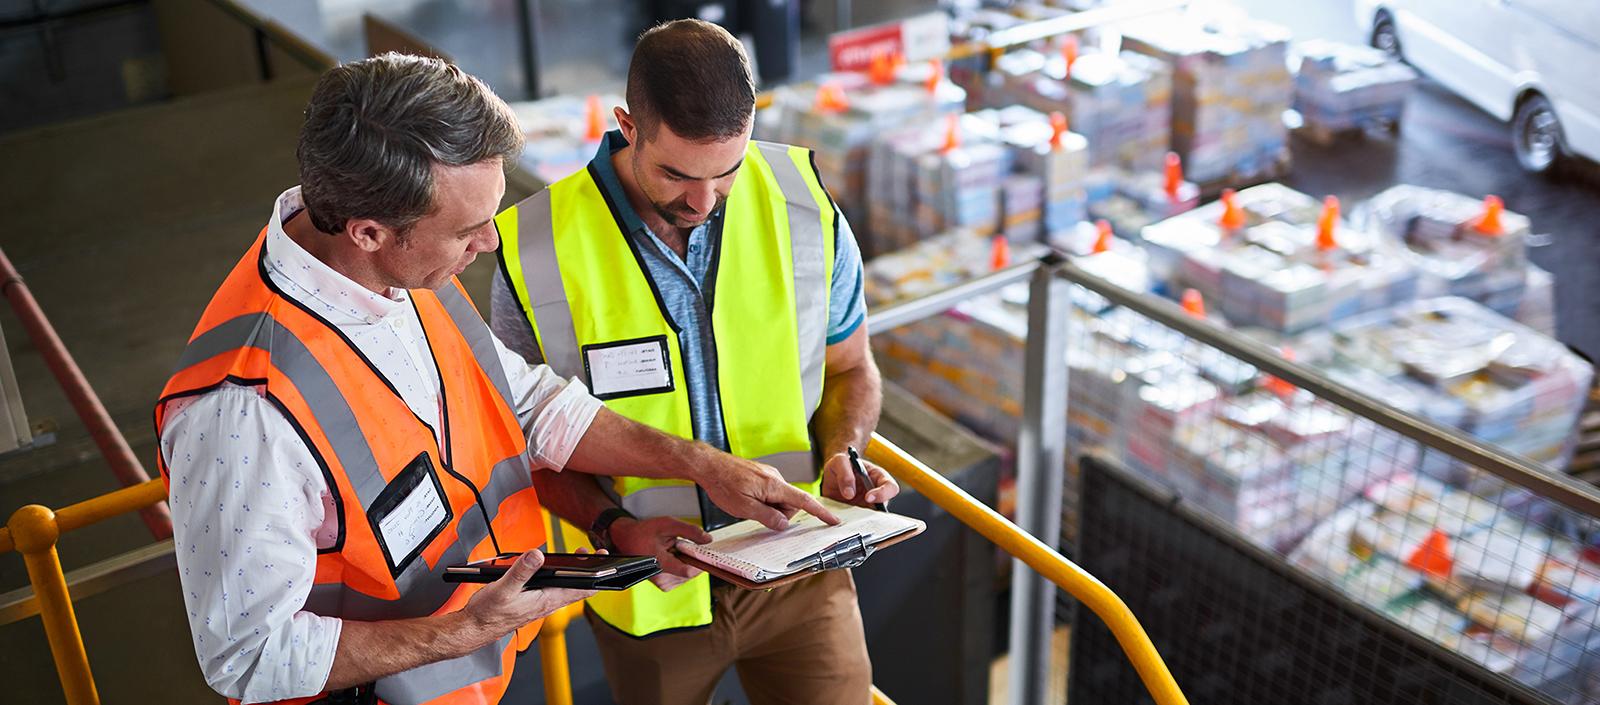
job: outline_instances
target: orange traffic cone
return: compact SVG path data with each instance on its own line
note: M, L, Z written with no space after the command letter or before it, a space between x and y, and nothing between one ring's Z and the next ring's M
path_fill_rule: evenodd
M930 94L935 94L944 78L944 71L942 60L936 58L931 60L930 65L930 74L924 83L925 90Z
M1244 228L1246 221L1245 213L1238 205L1236 201L1236 192L1232 189L1226 189L1220 194L1224 209L1219 221L1220 226L1227 231L1236 231Z
M992 270L999 270L1009 266L1010 260L1009 243L1003 234L994 236L991 241L990 264Z
M605 122L602 104L599 96L592 94L587 97L586 106L586 120L585 141L592 142L598 142L603 138L605 131Z
M1488 235L1497 236L1505 234L1501 218L1504 208L1502 199L1495 195L1489 195L1484 198L1483 205L1483 211L1473 226L1478 232Z
M1050 140L1050 144L1052 151L1060 148L1062 143L1062 137L1068 130L1068 122L1066 116L1061 111L1055 111L1050 114L1049 118L1052 131Z
M1405 561L1406 566L1432 577L1443 580L1449 579L1453 570L1453 559L1450 554L1449 537L1440 530L1434 529L1423 542Z
M870 60L868 74L870 81L876 85L888 85L894 81L894 64L892 56L886 52L880 50L873 52Z
M1268 375L1265 380L1264 385L1270 392L1285 400L1292 398L1296 392L1296 387L1288 381L1272 375ZM1281 354L1284 359L1291 362L1295 360L1295 353L1292 347L1284 346L1281 350Z
M1070 78L1073 66L1078 58L1080 46L1078 37L1074 34L1067 34L1063 40L1062 53L1065 63L1066 78Z
M1097 235L1092 247L1091 254L1097 254L1110 251L1113 240L1113 230L1111 225L1106 219L1100 219L1095 222ZM1203 318L1203 303L1201 303L1201 313ZM1195 292L1197 296L1199 292Z
M849 107L849 101L842 87L835 83L825 82L818 86L817 92L814 101L814 111L821 113L841 112Z
M1190 316L1202 320L1206 318L1206 310L1203 297L1199 291L1192 288L1184 289L1181 299L1181 307Z
M1170 201L1176 202L1179 198L1179 193L1183 178L1182 164L1180 156L1174 152L1168 152L1165 157L1164 174L1164 190Z
M1340 212L1340 205L1337 197L1330 195L1325 198L1322 211L1318 221L1317 235L1315 245L1318 251L1325 252L1336 249L1338 245L1335 232Z
M960 123L960 115L952 113L947 116L944 142L940 150L941 153L947 153L959 148L961 146Z

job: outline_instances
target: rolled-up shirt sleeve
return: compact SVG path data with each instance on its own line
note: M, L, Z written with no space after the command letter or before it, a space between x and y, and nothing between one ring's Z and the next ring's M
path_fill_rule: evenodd
M563 468L603 404L600 400L591 395L585 385L577 379L564 379L546 364L530 365L524 358L501 342L497 334L495 343L509 382L515 408L527 439L528 457L535 467L559 471Z
M189 401L174 402L161 436L161 449L170 471L170 498L177 563L197 659L207 683L220 694L248 702L267 702L322 693L330 672L342 625L342 621L302 610L313 584L319 543L332 544L337 535L337 522L327 521L332 500L316 460L286 418L254 388L227 385Z

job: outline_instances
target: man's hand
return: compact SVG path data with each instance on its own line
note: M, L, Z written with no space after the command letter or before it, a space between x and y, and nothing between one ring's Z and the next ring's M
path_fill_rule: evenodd
M770 466L716 451L699 467L695 480L718 507L737 517L753 519L773 530L783 530L797 511L805 511L830 525L837 525L840 520L814 497L787 483L776 469Z
M843 502L869 508L874 504L887 502L899 493L899 485L886 470L864 459L860 461L863 470L872 483L872 487L862 488L853 470L849 457L846 453L837 453L828 458L823 469L822 495Z
M477 624L498 637L551 614L563 607L594 595L595 591L560 588L528 589L523 588L544 562L544 554L537 550L532 550L523 554L503 576L473 594L462 611Z
M712 539L708 533L693 525L673 518L663 517L642 520L625 517L616 520L611 526L611 540L621 555L650 555L656 557L663 571L649 580L663 591L669 591L701 573L701 570L683 562L673 549L679 536L700 544L709 543Z

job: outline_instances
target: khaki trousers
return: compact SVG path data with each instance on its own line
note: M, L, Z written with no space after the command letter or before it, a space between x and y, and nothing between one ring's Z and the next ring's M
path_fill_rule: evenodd
M871 669L853 580L848 570L832 570L773 590L746 590L726 584L713 588L713 623L706 627L636 638L605 623L590 610L585 613L593 629L613 696L619 705L706 705L718 681L730 666L735 667L752 705L867 705L870 701Z

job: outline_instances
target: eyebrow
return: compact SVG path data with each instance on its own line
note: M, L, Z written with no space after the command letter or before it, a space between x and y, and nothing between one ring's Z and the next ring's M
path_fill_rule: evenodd
M457 235L465 234L481 228L491 222L494 218L491 218L474 224L457 231Z
M667 165L661 165L661 168L670 175L680 179L697 180L719 179L732 174L742 166L743 158L732 167L722 173L707 179L691 176L683 173Z

